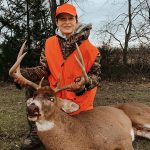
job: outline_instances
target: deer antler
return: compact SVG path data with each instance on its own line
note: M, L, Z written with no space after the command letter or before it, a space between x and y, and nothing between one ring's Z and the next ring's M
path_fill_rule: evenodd
M21 77L22 77L22 79L24 82L25 83L30 86L36 89L36 90L40 88L41 86L41 84L43 80L43 77L39 85L33 82L28 80L21 75L20 70L20 64L22 60L26 54L27 53L26 51L23 55L24 46L25 48L26 41L25 41L22 46L20 50L18 55L17 60L14 65L10 68L9 73L10 76L16 79L16 78Z
M78 44L77 46L77 42L76 44L77 52L79 56L79 60L78 58L75 54L74 56L80 67L81 68L84 79L82 82L81 84L80 82L80 86L84 85L89 82L89 79L85 69L85 65L84 62L83 57L80 50ZM55 93L59 92L63 90L70 89L73 87L75 87L73 86L77 83L73 83L62 87L60 87L60 74L58 77L58 80L56 88L54 89Z
M27 53L26 51L23 55L23 51L25 46L26 41L25 41L22 46L20 50L18 55L17 60L14 65L13 65L9 71L9 75L14 78L16 79L17 78L22 77L22 79L24 82L25 83L30 86L36 89L36 90L42 87L41 86L41 85L44 78L42 78L40 83L39 85L33 82L28 80L24 77L21 75L20 70L20 64L22 60L26 54ZM79 60L78 57L76 55L74 56L80 67L81 68L84 79L84 81L82 81L81 85L80 83L81 86L86 84L89 80L89 79L86 72L85 67L84 61L81 53L79 48L77 44L76 45L77 51L79 56ZM54 89L55 93L56 93L63 90L67 89L71 89L76 83L74 83L61 87L60 86L60 75L58 78L57 87Z
M77 51L80 59L80 61L76 55L74 56L80 67L82 71L83 76L86 84L87 83L89 82L89 78L86 72L85 67L84 61L82 55L81 51L80 50L78 44L77 46L77 42L76 45Z

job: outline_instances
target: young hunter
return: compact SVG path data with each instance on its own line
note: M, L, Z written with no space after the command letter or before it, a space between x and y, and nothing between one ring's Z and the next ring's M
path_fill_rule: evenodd
M42 51L39 66L31 68L26 68L21 70L21 74L26 78L34 82L40 81L42 77L49 80L50 88L55 89L56 85L60 76L60 85L63 86L75 82L76 86L72 87L69 91L67 90L62 91L57 94L58 97L72 101L76 102L81 108L69 115L76 115L83 111L87 111L88 110L93 109L93 103L97 88L99 84L100 80L100 55L99 51L96 47L92 45L88 39L90 32L91 28L91 24L86 25L78 23L78 18L76 9L73 5L69 4L63 4L56 9L56 23L57 27L56 32L54 32L57 34L47 39L45 45L45 50ZM38 147L42 144L37 135L35 123L28 121L30 128L30 133L21 145L21 149L27 150L32 149ZM76 54L76 43L77 43L82 53L85 65L85 68L89 78L89 82L84 85L79 85L84 79L82 75L81 76L82 72L78 64L74 58L74 54ZM21 76L17 78L16 77L15 82L22 85L27 84L22 80L22 76ZM26 96L27 99L33 96L33 90L28 88Z

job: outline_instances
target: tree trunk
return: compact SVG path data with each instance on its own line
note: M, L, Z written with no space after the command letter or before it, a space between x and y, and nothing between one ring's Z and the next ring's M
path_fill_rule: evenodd
M123 51L123 64L126 65L127 65L127 58L128 46L131 34L132 24L132 20L131 5L131 0L128 0L128 17L129 21L125 32L126 32L125 39L125 43Z
M29 8L30 0L25 1L27 2L26 7L27 5L27 42L28 48L28 52L31 53L30 46L30 26L29 21L30 23L29 12Z
M53 26L53 34L55 34L55 29L57 28L55 20L56 12L57 5L56 0L49 0L50 8L50 13Z
M127 48L124 48L123 51L123 63L126 67L127 63Z
M64 4L64 0L60 0L60 5Z

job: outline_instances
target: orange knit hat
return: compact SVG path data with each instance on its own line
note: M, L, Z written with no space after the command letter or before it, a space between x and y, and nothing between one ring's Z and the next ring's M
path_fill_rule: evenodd
M64 4L60 6L57 7L56 12L56 16L57 16L62 13L67 13L72 15L75 16L77 15L76 9L73 5L69 4L65 3L67 4Z

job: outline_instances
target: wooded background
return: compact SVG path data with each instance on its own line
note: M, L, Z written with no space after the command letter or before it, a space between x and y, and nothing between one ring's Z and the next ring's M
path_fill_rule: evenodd
M99 35L100 39L103 43L99 48L102 55L101 59L102 69L102 79L116 80L129 79L135 79L135 78L144 80L149 79L150 75L150 0L126 0L126 2L128 9L126 13L119 14L115 19L107 21L104 25L97 30L97 35ZM26 50L28 53L25 59L23 60L22 67L30 67L38 65L41 51L47 38L55 33L56 26L55 21L55 11L58 6L64 3L69 2L74 2L78 3L79 0L35 0L21 0L23 1L15 0L1 0L0 3L0 80L5 81L9 81L8 71L9 69L15 61L19 50L23 42L27 40ZM118 43L120 47L112 47L111 45L114 41ZM121 39L118 35L119 32L124 33ZM134 46L130 46L130 44L135 42Z

